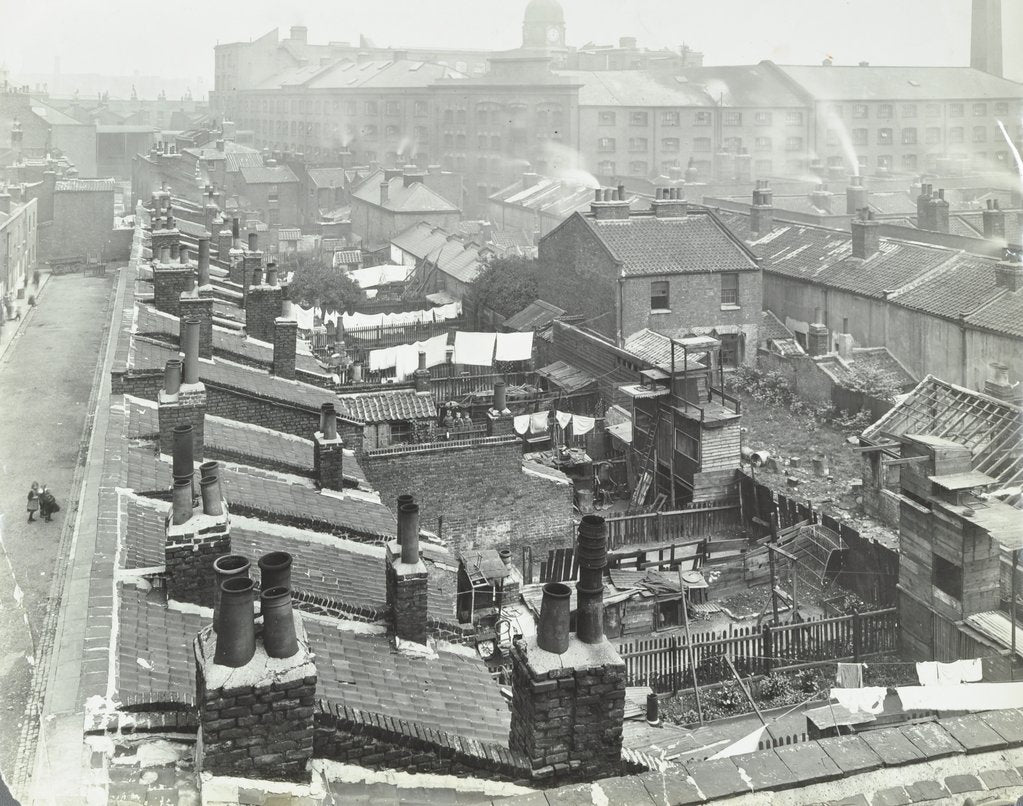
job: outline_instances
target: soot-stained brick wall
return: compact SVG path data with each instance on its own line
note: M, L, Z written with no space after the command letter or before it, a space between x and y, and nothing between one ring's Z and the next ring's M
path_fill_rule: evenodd
M472 444L444 445L435 449L373 453L364 453L361 463L369 481L385 501L394 501L399 494L411 493L419 504L423 529L438 531L438 516L443 516L442 537L457 549L510 547L516 552L524 545L532 546L535 556L545 556L548 549L572 545L573 536L573 492L571 486L528 474L522 470L522 452L519 442L501 444Z

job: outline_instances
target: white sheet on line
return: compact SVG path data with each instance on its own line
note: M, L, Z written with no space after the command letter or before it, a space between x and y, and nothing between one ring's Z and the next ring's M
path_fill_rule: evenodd
M496 340L496 350L495 359L499 361L523 361L532 359L533 331L522 333L498 333Z
M455 335L453 363L480 366L493 366L493 361L496 333L491 333L458 331Z

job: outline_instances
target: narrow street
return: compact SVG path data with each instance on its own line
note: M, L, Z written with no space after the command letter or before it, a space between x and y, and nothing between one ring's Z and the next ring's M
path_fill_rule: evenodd
M101 345L115 272L104 278L75 274L49 277L39 294L39 303L16 331L14 321L6 324L0 349L0 411L0 563L0 772L9 783L12 777L22 723L43 638L54 572L66 558L60 556L62 537L73 523L75 502L70 498L74 472L79 459L96 367L102 356ZM62 508L50 522L27 522L26 496L32 480L47 484Z

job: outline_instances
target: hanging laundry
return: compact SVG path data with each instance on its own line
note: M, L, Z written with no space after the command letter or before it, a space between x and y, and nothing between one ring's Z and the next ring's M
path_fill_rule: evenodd
M858 687L856 688L834 688L830 690L831 697L851 712L863 712L873 714L880 714L884 708L884 702L887 692L887 687Z
M767 726L761 725L754 730L710 757L708 760L713 760L738 755L756 752L759 748L759 743L762 735Z
M513 419L513 428L515 432L521 436L524 436L529 430L531 418L528 414L515 416Z
M533 331L522 333L498 333L496 340L496 352L495 359L501 361L524 361L532 359Z
M863 664L857 663L838 663L837 667L836 683L839 688L859 688L863 686Z
M418 355L419 351L416 345L402 345L393 348L395 355L395 360L394 364L396 372L395 376L397 380L402 381L409 377L418 367Z
M571 423L573 415L570 413L556 411L555 417L558 424L564 430Z
M492 366L496 334L492 333L470 332L457 331L455 335L453 362L459 364L465 364L477 366Z
M978 658L968 659L960 660L955 663L960 666L961 672L961 678L963 683L971 683L980 682L983 677L982 659Z
M945 710L972 711L1003 710L1023 701L1023 682L988 683L981 682L946 686L908 686L895 688L905 711L924 710L941 711Z
M369 371L373 372L388 369L395 367L396 355L395 348L383 348L369 351L368 358Z
M547 410L530 414L530 431L534 434L541 434L548 432L549 413Z
M917 673L919 681L922 686L936 685L938 681L937 670L937 662L920 662L916 664Z
M315 308L304 309L296 304L293 309L293 315L298 324L298 328L302 330L311 330L314 326Z
M422 348L427 353L426 360L428 368L446 363L447 359L447 334L443 333L420 343Z
M580 436L592 431L595 425L595 418L578 415L573 415L573 436Z

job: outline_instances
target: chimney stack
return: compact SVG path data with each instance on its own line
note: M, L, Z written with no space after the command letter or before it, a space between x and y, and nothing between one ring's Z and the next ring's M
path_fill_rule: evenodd
M274 339L275 320L281 316L284 299L284 288L277 284L277 265L271 262L267 266L266 277L264 281L252 287L249 291L246 303L246 332L249 337L272 343Z
M814 321L809 326L807 337L807 342L808 352L810 356L816 356L823 355L829 352L829 332L827 327L822 320L822 311L820 307L816 307L814 315Z
M336 425L336 411L333 403L325 403L321 405L320 420L320 429L313 434L314 450L314 467L316 479L321 489L326 489L338 491L343 490L343 441L338 435Z
M1000 208L998 199L988 199L986 203L986 208L982 211L983 231L985 238L991 240L1005 241L1006 222L1005 213Z
M849 183L846 189L846 212L850 215L855 215L861 210L868 207L867 201L868 197L866 188L863 186L862 177L858 175L849 176Z
M429 393L431 388L430 381L431 376L429 371L426 366L426 353L423 349L418 352L418 368L414 371L413 376L415 384L415 388L418 393Z
M507 436L514 433L513 424L514 418L506 403L506 381L502 378L498 378L495 382L494 387L492 407L486 412L488 436Z
M943 188L938 190L936 196L932 197L931 203L932 209L932 220L936 231L942 233L947 233L950 231L949 210L949 205L945 198L945 191Z
M175 426L190 425L193 439L193 457L199 461L203 459L204 423L207 398L205 387L198 379L198 321L186 319L182 325L181 348L185 351L184 362L172 358L165 369L164 388L158 392L158 418L160 438L160 451L170 455L173 451Z
M880 223L874 219L868 208L863 208L858 211L859 215L851 220L852 244L852 256L857 259L866 260L878 253L880 240L879 235Z
M628 201L625 197L624 185L619 185L617 189L604 188L600 197L595 196L595 200L591 202L590 211L592 216L597 220L624 220L629 218L630 212L630 206Z
M832 198L833 194L828 190L826 184L820 183L810 194L810 202L817 208L823 211L823 214L830 215L832 212Z
M758 179L753 194L753 200L751 209L750 224L751 233L757 238L763 237L773 229L773 193L769 186L768 179Z
M936 226L934 218L934 213L931 201L932 184L925 183L921 185L920 194L917 198L917 228L923 230L935 230Z
M274 320L273 343L273 354L272 375L293 381L296 377L296 369L297 321L279 317Z
M380 205L385 206L389 199L389 182L385 180L381 182L379 187L380 191Z
M992 371L991 376L985 382L984 392L990 396L1017 405L1018 397L1017 391L1020 384L1011 384L1008 373L1009 365L999 362L991 362L989 365Z
M428 573L426 565L419 556L419 505L413 502L400 504L398 516L399 539L387 543L385 562L388 606L391 612L396 637L402 640L425 644L427 640L427 621Z
M668 188L655 188L655 199L650 203L656 218L681 218L687 215L687 203L683 189L676 187Z
M1003 260L998 262L995 267L995 276L996 286L1000 288L1005 288L1012 292L1019 291L1023 286L1023 263L1019 257L1013 258L1007 251L1007 257Z

